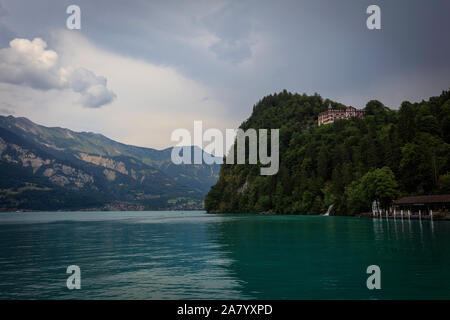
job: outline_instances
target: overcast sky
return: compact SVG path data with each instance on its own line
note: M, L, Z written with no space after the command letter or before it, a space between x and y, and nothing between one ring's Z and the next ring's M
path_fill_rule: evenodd
M311 94L316 92L324 97L361 108L371 99L378 99L391 108L397 108L403 100L418 101L439 94L450 87L450 1L424 0L368 1L364 0L252 1L209 1L180 0L176 1L52 0L0 0L0 113L27 117L40 124L65 127L79 131L94 131L125 143L157 148L174 145L169 136L175 128L186 128L193 131L193 120L202 120L205 128L235 128L251 114L252 106L265 95L285 89L295 92ZM66 7L72 3L81 7L81 30L67 30L66 25ZM381 30L368 30L366 26L366 9L372 3L381 7Z

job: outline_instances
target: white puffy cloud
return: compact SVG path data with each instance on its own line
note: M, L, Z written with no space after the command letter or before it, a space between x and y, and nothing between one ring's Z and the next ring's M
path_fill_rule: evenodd
M32 41L25 39L15 39L9 42L11 47L0 49L0 81L13 84L26 85L38 89L45 90L62 86L59 68L57 67L58 57L57 53L51 50L45 50L46 44L42 39L37 38Z
M4 103L0 102L0 114L3 115L10 115L15 114L15 113L12 107L9 103Z
M17 38L9 42L10 46L7 48L0 49L0 82L31 87L31 88L41 90L48 90L53 89L60 90L69 89L80 94L80 103L84 106L90 108L98 108L113 101L116 96L112 91L107 88L107 81L105 77L95 75L92 71L82 68L65 67L61 66L58 55L55 51L46 49L48 44L40 38L36 38L32 40Z
M77 68L75 69L69 69L68 71L64 70L67 75L65 80L66 86L70 87L74 91L82 94L81 102L85 107L96 108L109 103L113 101L116 96L113 92L107 89L107 80L105 77L96 75L91 71L84 68Z

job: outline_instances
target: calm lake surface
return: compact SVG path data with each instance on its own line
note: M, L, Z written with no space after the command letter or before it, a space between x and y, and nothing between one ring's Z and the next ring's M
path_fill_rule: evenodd
M338 217L305 216L217 215L192 212L84 212L0 213L0 299L253 299L450 299L450 222L437 221L379 220ZM381 269L381 290L368 290L366 285L368 265L378 265ZM66 268L70 265L78 265L81 269L81 290L68 290Z

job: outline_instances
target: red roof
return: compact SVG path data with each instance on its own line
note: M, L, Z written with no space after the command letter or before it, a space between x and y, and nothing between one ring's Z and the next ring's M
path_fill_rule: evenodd
M428 203L426 204L439 203L450 203L450 194L445 194L443 195L436 195L414 196L406 197L396 200L394 200L393 203L398 205L401 204L422 204Z

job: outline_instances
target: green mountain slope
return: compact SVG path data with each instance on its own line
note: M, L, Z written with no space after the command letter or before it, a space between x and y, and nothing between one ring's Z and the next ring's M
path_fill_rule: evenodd
M0 195L0 207L4 210L25 209L42 210L103 208L110 209L189 209L202 208L203 197L218 177L219 165L183 165L177 166L172 163L170 157L172 149L158 150L131 146L119 143L98 134L90 133L80 133L61 128L49 128L38 125L25 118L8 117L0 117L0 172L2 176Z
M370 101L365 107L366 115L364 119L353 118L318 127L316 122L318 114L326 109L330 103L336 109L344 106L316 95L312 96L294 94L283 92L265 97L254 107L252 115L241 125L241 129L280 128L280 168L278 174L271 176L259 176L259 165L222 165L218 182L206 196L205 205L208 212L260 212L316 214L325 212L330 205L334 203L333 214L348 215L370 210L371 201L374 197L383 201L404 194L426 194L450 191L450 91L443 92L441 96L417 103L403 102L398 111L391 110L377 101Z

